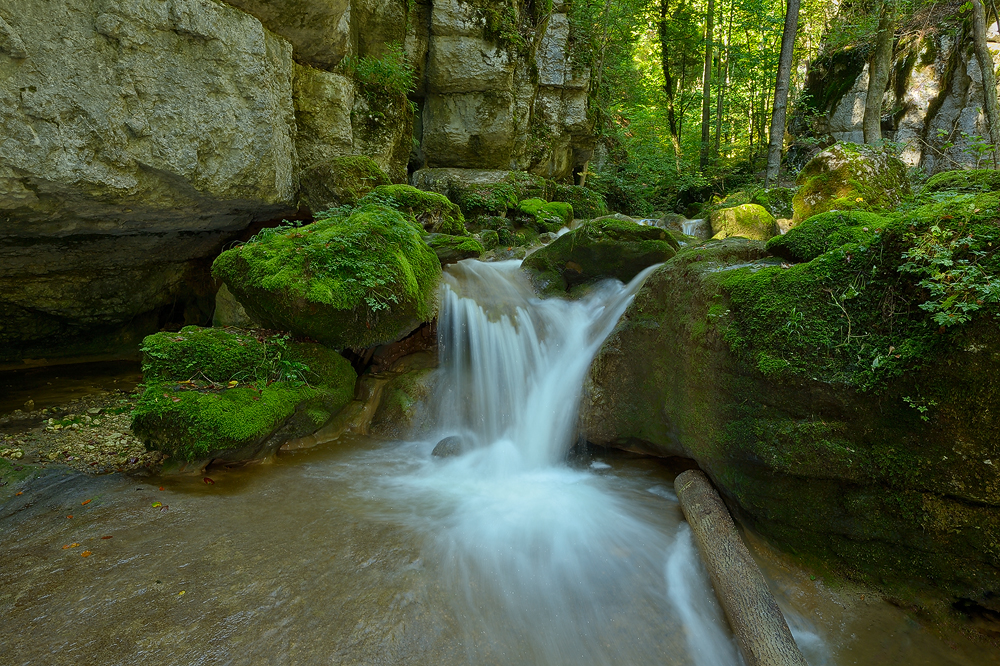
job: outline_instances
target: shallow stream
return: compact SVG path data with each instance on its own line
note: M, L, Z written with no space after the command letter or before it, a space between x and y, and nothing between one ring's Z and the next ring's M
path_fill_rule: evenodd
M612 453L570 455L582 382L591 358L631 298L632 289L609 283L577 302L536 301L517 276L516 263L464 262L450 272L442 301L440 390L434 432L416 442L351 438L239 470L209 473L209 477L135 480L120 476L91 477L51 470L23 494L0 506L0 610L0 643L5 664L594 664L732 666L741 663L671 489L676 470L665 462ZM994 650L960 638L938 636L880 600L847 590L834 591L751 537L801 648L813 664L1000 664ZM446 459L431 455L438 440L458 436L466 452Z

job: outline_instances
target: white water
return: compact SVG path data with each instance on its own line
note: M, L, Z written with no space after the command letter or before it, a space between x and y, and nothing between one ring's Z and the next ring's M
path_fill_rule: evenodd
M691 539L681 532L682 518L673 492L640 473L596 459L571 466L565 459L574 442L582 385L594 355L627 306L645 275L640 275L628 286L610 281L578 301L538 300L520 274L517 261L488 264L467 260L449 269L443 290L439 330L441 362L437 403L439 428L432 438L370 453L372 463L384 470L378 504L393 506L390 517L423 537L426 564L433 569L458 625L468 663L529 664L693 664L697 666L732 666L740 662ZM454 435L464 437L471 450L449 459L429 455L439 438Z

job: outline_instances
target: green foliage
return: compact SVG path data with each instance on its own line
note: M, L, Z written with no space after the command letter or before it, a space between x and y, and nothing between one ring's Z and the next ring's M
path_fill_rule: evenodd
M557 202L565 202L571 204L575 216L584 219L591 219L603 216L608 214L608 207L602 195L592 189L575 185L558 184L554 188L551 200Z
M835 248L851 243L864 247L872 244L889 223L888 219L878 214L858 211L833 211L814 216L780 236L773 237L767 244L767 251L791 261L807 262Z
M392 99L404 98L416 88L415 73L412 64L408 61L403 46L397 42L388 45L382 58L367 56L360 57L348 56L343 59L341 65L345 72L355 79L366 99L374 106L381 106L387 98Z
M574 213L571 204L560 202L547 202L541 199L527 199L519 202L517 210L530 220L530 224L539 232L549 231L554 232L572 222Z
M460 190L456 197L458 206L468 215L484 215L502 216L506 214L508 210L517 206L518 198L518 190L514 184L505 182L491 184L471 185Z

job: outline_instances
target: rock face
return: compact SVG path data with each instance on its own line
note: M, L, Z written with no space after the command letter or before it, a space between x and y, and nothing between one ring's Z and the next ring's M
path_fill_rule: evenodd
M426 62L419 96L420 116L417 123L421 146L419 157L420 166L531 171L547 178L563 178L582 168L593 152L592 126L587 118L589 75L573 65L569 49L570 31L566 5L555 3L552 13L527 16L523 5L508 0L498 3L481 0L437 0L430 5L416 4L415 34L407 41L415 61ZM511 27L497 27L500 21L511 21Z
M217 251L224 240L253 221L291 213L296 193L295 127L291 95L291 48L251 17L225 5L203 0L108 2L100 0L3 0L0 4L5 36L0 49L0 283L0 363L36 356L116 351L119 345L132 346L178 302L198 320L199 300L212 299L201 259Z
M974 146L980 140L987 142L989 134L985 114L981 71L973 52L971 35L967 23L957 24L955 30L921 30L918 36L908 35L897 42L891 69L891 78L882 102L882 128L886 138L902 145L901 158L907 166L918 166L930 173L985 164ZM861 48L827 54L811 64L804 93L807 104L820 113L814 133L838 141L863 143L862 125L868 85L868 66ZM1000 63L1000 36L993 28L987 35L995 63ZM939 25L951 16L936 16L925 21L928 26ZM809 133L801 126L797 133Z
M208 265L223 247L253 225L292 216L300 205L314 212L334 202L328 182L335 159L358 155L370 158L396 183L406 183L410 166L529 169L547 177L568 177L588 159L592 141L586 116L589 82L570 62L566 7L557 2L552 13L521 14L520 3L381 0L71 0L0 0L0 285L0 366L28 360L134 353L143 336L164 326L210 322L215 291ZM392 44L402 45L414 69L417 85L409 100L401 90L383 95L363 68L396 67L401 52ZM514 31L497 29L500 15L513 18Z
M810 160L800 172L796 182L800 186L792 200L793 215L792 224L797 224L814 215L831 210L892 210L911 192L905 166L898 158L868 146L848 143L836 145L820 153Z
M986 379L1000 371L1000 337L996 325L997 299L986 294L1000 267L994 248L996 194L955 194L946 202L937 191L921 207L895 214L825 212L768 245L799 264L779 266L761 243L734 238L684 250L649 277L594 360L581 419L588 441L646 452L695 458L741 517L783 547L807 555L913 603L943 600L949 613L953 601L996 610L1000 580L1000 472L997 468L1000 385ZM960 260L964 242L971 242L983 272L970 293L963 292L918 254L902 254L933 242ZM960 326L948 305L963 300L977 310Z

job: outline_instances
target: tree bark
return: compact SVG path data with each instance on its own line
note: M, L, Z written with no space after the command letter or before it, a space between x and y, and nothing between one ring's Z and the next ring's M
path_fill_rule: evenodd
M1000 102L998 102L994 63L987 44L985 10L981 0L972 0L973 10L973 38L976 57L982 73L985 102L985 110L989 127L990 141L993 145L993 156L994 168L998 168L1000 145Z
M674 483L676 493L716 592L737 642L748 666L808 666L792 636L786 621L754 559L741 538L730 515L721 498L705 474L698 470L688 470L677 476Z
M788 94L789 92L795 42L797 33L800 0L788 0L785 18L775 89L775 93L770 131L767 164L764 186L768 187L770 183L777 182L780 170L786 122Z
M867 91L863 124L864 143L871 145L879 144L882 138L881 133L882 100L887 86L890 72L894 35L894 28L892 0L885 0L883 3L877 32L875 52L869 64L869 83Z
M700 166L703 170L708 166L711 135L711 104L712 100L711 89L711 82L713 55L713 34L715 5L713 0L708 0L706 16L705 58L703 74L703 98Z
M664 89L667 99L667 108L668 126L674 151L675 161L678 173L681 167L680 161L681 157L680 130L676 112L675 99L677 86L673 78L671 58L671 44L669 38L668 28L670 0L660 0L660 11L659 34L661 49L661 66L664 78ZM683 9L684 2L682 0L677 10L678 16Z

